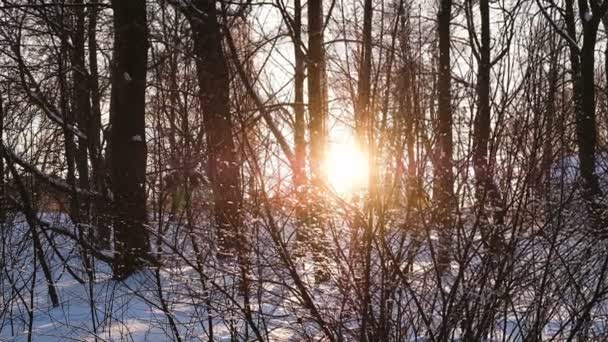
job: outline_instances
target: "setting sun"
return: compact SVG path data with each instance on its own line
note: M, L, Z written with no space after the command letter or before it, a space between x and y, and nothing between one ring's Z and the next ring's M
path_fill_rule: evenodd
M324 163L324 173L329 186L339 194L344 195L360 189L364 188L367 183L369 170L367 161L363 153L358 149L354 143L349 144L345 143L337 143L331 145Z

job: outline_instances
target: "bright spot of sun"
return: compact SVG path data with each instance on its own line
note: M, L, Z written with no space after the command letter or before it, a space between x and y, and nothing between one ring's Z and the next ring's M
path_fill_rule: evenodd
M354 143L350 144L346 143L335 143L330 145L329 150L326 156L324 164L324 169L326 180L333 190L342 195L346 195L361 189L366 186L368 179L369 166L364 154L358 149Z

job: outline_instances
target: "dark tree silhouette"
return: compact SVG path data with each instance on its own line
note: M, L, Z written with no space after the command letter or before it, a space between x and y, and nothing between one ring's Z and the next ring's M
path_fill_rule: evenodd
M112 75L111 130L110 149L111 153L112 189L115 216L113 222L117 254L114 270L116 278L125 278L143 266L149 250L148 234L145 225L147 221L145 183L147 152L145 130L145 101L148 40L147 35L146 2L142 0L125 1L115 0L112 4L114 15L114 55Z
M224 252L229 252L240 246L239 231L241 227L241 205L242 199L240 185L239 165L234 139L233 117L230 111L229 94L229 72L226 62L226 58L222 46L222 39L216 6L216 1L208 0L196 0L186 7L182 8L190 23L194 45L194 53L196 57L196 66L200 100L204 123L208 153L207 158L207 167L208 175L212 185L215 216L220 249Z
M452 232L453 221L452 216L455 208L453 163L452 158L453 152L452 129L452 113L450 47L451 33L450 35L452 0L441 0L438 16L438 76L437 80L438 96L437 121L436 129L437 141L437 146L434 176L434 196L437 202L437 214L439 234L441 240L438 253L438 261L440 265L449 262L449 248Z

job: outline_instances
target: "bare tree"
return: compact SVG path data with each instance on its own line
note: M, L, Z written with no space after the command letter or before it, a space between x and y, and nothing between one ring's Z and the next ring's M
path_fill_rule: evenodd
M313 0L308 2L308 62L307 66L308 74L308 98L310 122L310 155L312 176L313 182L318 183L322 173L322 166L326 137L325 88L324 80L325 68L323 40L323 35L324 25L323 20L323 0Z
M222 38L215 1L201 0L192 3L184 9L190 23L194 45L194 53L196 57L197 74L199 85L199 95L203 114L208 152L207 163L208 175L213 187L215 219L217 227L219 247L226 253L242 247L239 241L241 225L241 195L239 171L239 167L233 135L233 119L231 115L229 104L229 76L224 53L222 47Z
M135 1L112 1L114 13L114 57L112 74L111 133L110 149L111 153L112 189L115 217L113 222L117 254L117 260L115 266L115 277L124 278L137 271L148 257L149 248L148 233L145 226L147 219L145 181L147 154L145 124L145 98L148 42L147 37L146 4L143 0Z
M438 257L440 265L449 261L449 248L453 225L453 216L455 208L453 167L452 158L453 153L452 128L451 65L450 52L452 4L452 0L441 0L438 15L438 24L437 29L438 35L438 91L437 126L437 148L434 175L434 196L437 202L437 216L440 224L438 228L441 239Z

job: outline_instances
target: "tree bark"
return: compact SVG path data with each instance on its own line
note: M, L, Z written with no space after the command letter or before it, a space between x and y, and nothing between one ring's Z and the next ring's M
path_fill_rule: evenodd
M481 37L479 51L477 82L477 111L474 124L473 147L473 161L476 178L476 193L479 201L483 201L487 194L489 188L490 176L488 173L488 143L490 132L490 119L491 115L490 98L490 41L489 0L480 0L479 4L481 21Z
M437 144L438 144L434 177L434 197L436 198L439 235L438 265L443 269L449 261L449 248L452 230L452 216L455 203L453 188L454 182L452 159L453 152L452 129L451 86L450 51L450 29L452 0L441 0L438 16L439 53L438 76L438 101Z
M600 8L596 3L593 14L590 10L586 0L578 0L579 14L583 28L583 44L581 50L569 43L575 105L576 131L581 178L583 179L583 198L590 203L594 202L595 198L601 194L598 180L595 170L595 152L597 141L597 134L595 108L594 66L595 58L595 48L597 37L597 32L601 18L605 15L608 8L608 2L603 2ZM576 37L576 31L573 0L566 0L565 18L567 32L570 37Z
M371 64L372 44L371 39L372 5L371 0L365 0L364 4L363 31L361 56L357 89L357 104L355 114L355 120L358 142L360 147L365 151L369 143L368 139L370 124L370 90Z
M298 220L297 241L304 241L307 218L307 205L306 200L308 191L306 169L306 130L304 98L305 66L305 57L302 45L302 7L301 0L294 0L293 40L295 53L294 58L295 65L294 76L294 89L295 95L294 102L294 113L295 117L294 138L295 153L294 158L294 184L296 196L296 213Z
M302 48L302 11L301 0L294 0L294 18L293 37L295 56L295 66L294 85L295 97L294 101L295 123L294 141L295 147L295 158L294 183L296 187L296 192L299 193L302 191L302 187L306 184L306 172L305 168L306 154L306 146L305 135L306 131L305 122L304 93L305 67L305 57Z
M369 214L367 218L367 222L364 227L361 256L362 258L363 280L361 312L361 332L360 337L361 341L365 341L369 340L369 336L371 292L371 254L373 235L373 210L376 206L376 183L373 177L375 171L373 162L374 154L373 148L374 146L372 130L373 125L372 116L370 105L370 85L372 56L372 21L373 13L371 0L364 0L363 27L363 37L357 89L357 103L355 111L355 119L357 138L358 144L367 156L370 169L368 188L369 198Z
M548 74L548 87L549 91L547 99L544 126L545 136L543 146L543 150L541 170L541 183L548 204L550 199L551 177L551 171L553 162L554 146L554 117L557 112L557 94L559 87L559 67L558 63L560 54L559 50L555 46L553 39L551 42L551 47L550 68Z
M114 271L116 278L125 278L143 266L143 261L148 258L149 242L145 225L147 220L145 188L145 180L147 153L145 138L145 99L148 43L147 38L146 0L132 0L128 1L114 0L112 6L114 13L114 61L112 78L111 131L112 180L114 215L114 227L117 256Z
M322 165L326 140L326 115L324 75L325 71L323 40L323 0L309 0L308 3L308 75L308 95L310 122L310 156L313 181L318 184L322 176Z
M87 125L87 134L88 150L91 163L91 175L93 189L97 192L105 195L107 193L106 170L101 149L101 97L99 87L99 77L97 57L97 40L96 36L98 8L93 5L89 10L88 18L89 22L87 36L88 36L89 82L90 101L91 101L90 115ZM107 212L108 206L102 197L94 200L93 211L94 224L97 228L97 235L100 247L107 249L111 246L111 230ZM90 4L94 5L98 4L98 0L92 0Z
M85 63L85 18L84 13L83 0L75 0L74 17L75 21L72 34L72 40L73 46L71 51L72 75L73 86L72 95L73 112L77 123L81 131L86 132L88 138L88 123L91 118L91 108L89 95L87 74ZM75 159L78 172L78 184L81 189L89 190L88 150L87 140L79 137L76 148L76 157ZM80 207L80 218L81 222L88 223L88 200L82 198L79 203Z
M0 224L5 223L6 219L6 184L5 182L6 178L5 171L4 158L0 155ZM4 120L5 116L3 98L2 94L0 94L0 146L4 146Z
M580 169L581 175L584 181L584 195L588 201L593 201L595 197L601 194L597 176L595 170L595 152L597 140L595 105L595 81L594 77L595 57L595 49L598 25L599 21L594 18L588 22L584 19L585 14L581 14L583 21L583 45L581 50L580 63L581 66L579 91L577 95L578 110L576 112L576 129L579 148Z
M217 17L216 2L212 0L195 0L186 11L192 30L196 60L197 75L199 86L199 95L203 114L208 152L208 163L207 168L213 191L214 207L220 252L231 253L242 246L239 236L242 223L241 211L242 196L241 192L239 166L233 134L234 130L233 119L230 112L229 95L229 72L226 62L226 57L222 48L222 36Z

